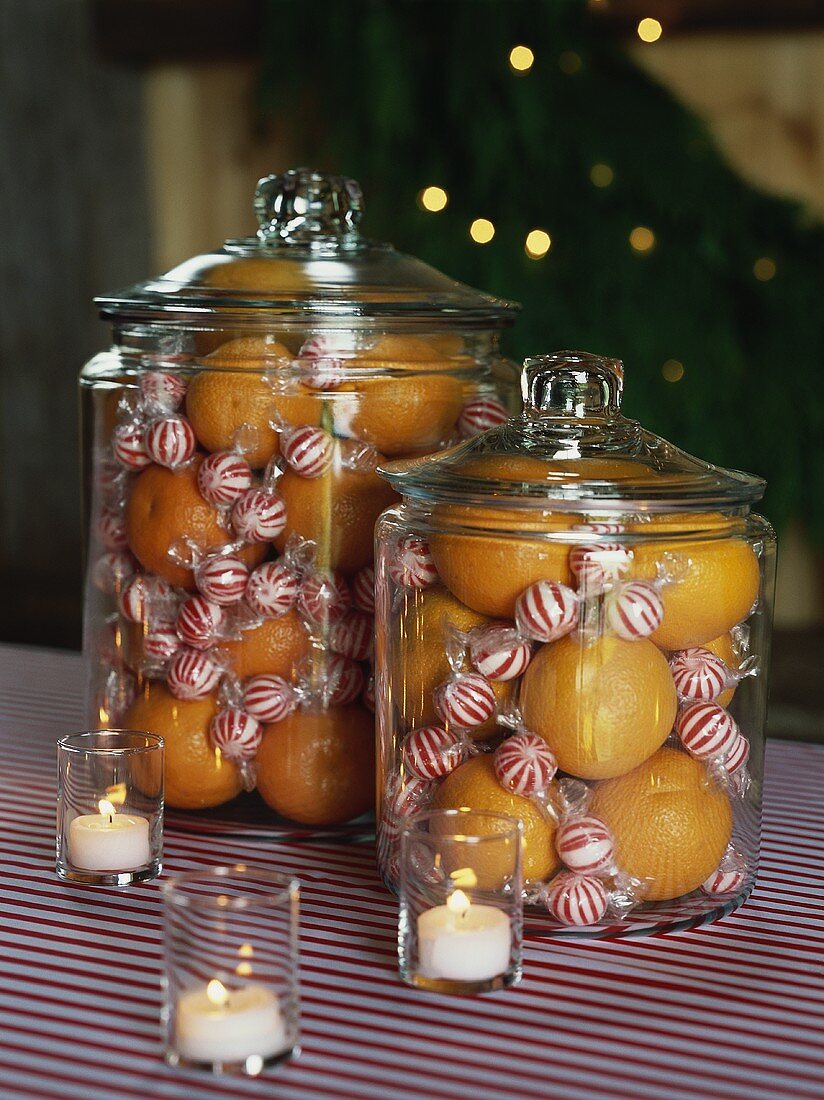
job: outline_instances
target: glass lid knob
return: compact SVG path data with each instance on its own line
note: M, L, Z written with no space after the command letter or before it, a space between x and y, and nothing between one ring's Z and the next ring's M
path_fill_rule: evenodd
M259 224L258 237L263 244L270 246L296 245L304 247L351 249L363 245L358 226L364 207L362 192L358 181L337 175L329 175L303 168L264 177L259 181L255 192L254 207Z
M521 380L522 395L525 415L529 417L554 417L566 419L607 419L619 416L623 382L623 366L620 360L605 358L585 352L564 351L525 359Z

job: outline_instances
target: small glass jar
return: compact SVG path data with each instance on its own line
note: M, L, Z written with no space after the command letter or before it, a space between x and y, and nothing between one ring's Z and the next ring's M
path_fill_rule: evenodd
M522 880L522 827L520 821L508 815L461 810L434 810L414 815L401 827L398 867L400 885L399 934L399 968L402 979L409 984L435 992L466 996L508 987L520 979L523 917Z
M774 535L768 523L749 509L763 494L763 480L702 463L622 416L622 364L583 353L566 352L527 360L522 381L524 412L518 417L439 456L385 465L382 472L405 500L382 516L377 529L377 605L379 861L388 885L398 888L396 835L408 814L428 808L510 813L524 823L527 926L562 934L615 935L690 926L726 913L745 900L753 886L758 862L765 716L774 576Z
M164 794L164 747L162 738L152 733L118 730L96 730L68 735L58 741L58 784L56 850L56 872L61 879L89 884L122 886L156 877L162 866Z
M170 1064L221 1073L254 1076L298 1052L300 1018L298 953L299 883L295 878L242 864L195 871L169 879L163 884L165 969L163 1019L165 1058Z
M259 234L190 260L160 277L97 301L113 328L113 346L90 360L81 373L88 544L84 629L90 722L148 727L167 737L167 804L174 809L211 809L254 787L272 812L261 815L259 798L246 801L257 822L296 823L309 829L337 829L373 809L373 527L378 515L398 497L374 470L385 458L431 453L505 418L516 391L517 371L499 352L500 331L514 320L515 306L464 286L419 261L360 235L363 198L355 181L299 169L260 180L255 198Z

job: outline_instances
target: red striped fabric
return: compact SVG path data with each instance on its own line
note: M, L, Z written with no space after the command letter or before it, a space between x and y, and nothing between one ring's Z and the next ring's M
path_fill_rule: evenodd
M86 1100L98 1094L124 1099L287 1096L292 1100L475 1100L545 1100L696 1100L820 1098L824 1095L824 860L824 748L775 742L768 749L764 851L760 883L746 906L714 925L652 938L605 941L526 940L524 981L515 989L467 1001L409 990L396 979L396 903L377 879L371 843L300 842L293 834L275 842L264 823L241 837L237 822L214 819L198 830L189 816L169 814L166 835L166 873L240 859L296 874L302 879L301 952L303 1020L302 1056L261 1080L223 1080L169 1070L160 1059L158 1022L161 930L158 883L121 890L62 885L53 874L55 738L83 726L80 661L75 655L0 646L0 911L3 915L3 973L0 985L0 1096L13 1100Z

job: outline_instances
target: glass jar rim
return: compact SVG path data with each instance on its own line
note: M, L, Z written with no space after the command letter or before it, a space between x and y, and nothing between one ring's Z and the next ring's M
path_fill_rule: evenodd
M474 845L492 842L510 841L523 836L523 824L521 820L509 814L495 811L477 810L467 807L456 808L432 809L419 812L410 816L401 827L401 837L418 837L433 836L440 840L459 840L463 843ZM471 832L464 831L432 833L422 830L420 826L434 819L458 819L469 815L503 823L509 830L476 835Z
M204 909L243 910L282 904L299 896L301 883L298 877L284 872L272 871L242 863L215 865L170 876L161 884L164 900L179 907ZM232 878L242 879L246 875L255 877L261 882L274 888L269 891L256 895L223 893L210 895L203 895L186 892L199 882L217 883Z
M64 752L82 754L91 753L114 756L153 752L164 747L164 738L160 735L146 731L105 727L99 730L73 732L58 739L58 749ZM125 737L143 738L144 744L129 744L106 746L80 744L81 739L91 739L103 735L111 735Z

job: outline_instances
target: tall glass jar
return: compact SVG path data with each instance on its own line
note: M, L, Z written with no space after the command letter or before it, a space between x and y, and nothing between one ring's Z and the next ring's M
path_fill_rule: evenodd
M255 197L259 234L190 260L164 275L97 302L113 326L113 347L90 360L81 373L88 543L84 640L91 719L101 726L121 725L161 733L166 744L166 800L169 807L190 810L221 806L256 786L267 823L286 821L314 830L355 820L373 807L373 527L377 516L398 497L374 471L387 458L429 454L505 419L518 374L499 352L499 332L514 319L516 307L455 282L422 262L360 236L361 192L355 181L300 170L261 179Z
M390 462L380 470L404 501L384 514L377 526L377 609L379 864L389 886L398 888L398 833L409 814L427 808L505 813L522 819L528 925L561 934L631 934L701 923L740 905L754 885L758 856L775 542L769 523L749 510L764 492L763 480L703 463L623 417L620 411L622 364L583 353L566 352L527 360L522 377L523 414L432 458Z

